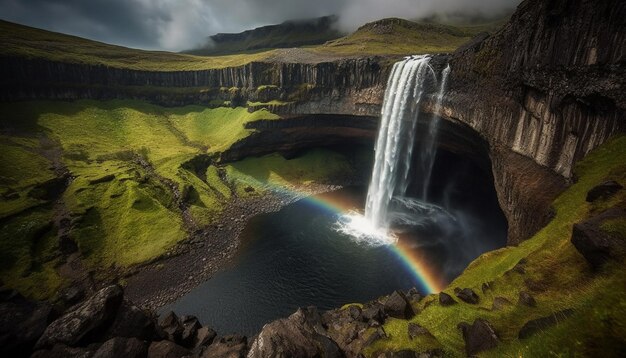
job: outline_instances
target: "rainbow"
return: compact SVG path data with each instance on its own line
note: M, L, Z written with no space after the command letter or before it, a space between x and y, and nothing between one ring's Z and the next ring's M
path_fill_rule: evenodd
M440 276L431 268L427 264L424 259L420 257L418 252L404 244L397 242L397 243L384 246L389 250L403 263L403 265L413 277L415 282L420 286L421 291L428 294L441 292L445 287ZM326 196L322 194L314 196L303 191L296 191L279 185L266 184L266 187L270 187L274 191L289 195L294 195L310 205L334 214L340 215L345 214L352 209L351 205L336 198L330 195Z

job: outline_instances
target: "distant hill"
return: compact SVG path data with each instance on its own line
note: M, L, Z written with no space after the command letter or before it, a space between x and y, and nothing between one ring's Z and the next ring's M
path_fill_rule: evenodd
M481 32L496 32L500 25L496 24L460 27L433 23L420 23L397 18L388 18L365 24L350 35L328 42L316 48L316 51L321 51L338 54L417 54L451 52Z
M220 33L209 37L206 45L200 48L184 51L185 53L197 55L214 55L240 53L268 49L298 47L322 44L330 40L336 39L344 35L336 29L338 17L334 16L326 16L312 19L286 21L280 24L261 27L239 33Z

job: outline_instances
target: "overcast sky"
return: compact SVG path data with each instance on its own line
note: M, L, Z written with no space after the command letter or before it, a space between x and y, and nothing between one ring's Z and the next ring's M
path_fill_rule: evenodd
M175 51L192 48L204 42L207 36L221 32L237 32L264 25L279 23L285 20L307 18L335 14L340 16L342 30L347 31L353 30L366 22L386 17L419 18L438 13L460 12L471 14L491 14L515 7L521 0L0 0L0 18L23 24L125 46L148 49L158 49Z

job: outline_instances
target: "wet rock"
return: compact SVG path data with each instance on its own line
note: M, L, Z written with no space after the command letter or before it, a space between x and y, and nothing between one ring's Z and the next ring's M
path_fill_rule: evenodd
M205 346L207 346L211 344L217 335L215 331L208 327L201 327L201 328L197 330L197 332L194 344L194 348Z
M468 288L463 288L465 289L462 289L457 292L455 292L457 297L463 301L470 304L477 304L479 301L479 297L472 289Z
M106 336L110 338L115 337L125 337L129 338L133 337L150 342L156 335L156 327L153 319L142 310L131 303L125 300L120 307L114 320L111 326L108 330Z
M245 336L236 335L232 335L219 338L212 344L204 350L201 356L203 358L245 358L247 349L247 340ZM254 357L252 354L250 357Z
M159 321L158 325L168 340L174 342L180 342L184 328L179 318L174 312L170 311Z
M173 342L166 340L156 342L152 342L149 347L147 358L178 358L189 355L190 351L183 347L178 345Z
M444 292L440 292L439 295L439 301L440 305L445 306L449 306L457 303L451 296Z
M528 338L534 334L556 325L569 317L574 313L574 309L567 309L560 311L556 312L548 316L535 319L528 321L520 330L518 335L519 339L524 339Z
M342 355L337 344L327 337L325 330L319 323L321 318L315 309L310 308L306 310L300 309L286 319L281 319L270 323L264 326L262 330L252 343L248 358L275 357L281 356L288 357L341 357Z
M34 358L91 358L94 353L94 347L81 348L71 347L61 344L55 344L51 349L47 350L37 350L29 357Z
M181 335L181 345L186 346L184 347L190 348L194 346L195 340L197 336L197 331L202 327L198 319L194 316L182 316L181 320L183 327L183 331Z
M479 352L494 348L498 343L498 338L488 321L481 319L476 319L472 325L468 323L464 322L459 323L458 327L462 332L463 338L465 342L465 348L467 356L472 356Z
M391 317L402 319L408 319L414 316L415 314L411 306L403 292L395 291L385 300L384 305L384 313Z
M116 358L120 357L129 358L142 358L147 356L148 352L148 343L135 338L130 338L116 337L104 342L91 358Z
M588 262L594 270L599 270L608 260L618 260L626 257L626 247L624 244L624 239L620 234L608 232L601 228L602 223L612 219L626 216L626 209L620 208L612 208L599 215L574 225L572 233L571 242L579 252Z
M601 198L606 199L612 196L624 187L615 181L607 181L600 184L591 189L587 194L586 199L587 202L592 202L597 200Z
M106 328L106 326L113 320L118 309L122 302L123 296L123 291L119 286L114 285L102 289L84 302L70 309L70 311L53 322L47 327L42 336L37 343L36 348L51 347L58 343L74 346L87 343L96 338L91 336Z
M512 302L507 299L508 298L498 296L494 298L492 306L492 311L495 311L503 309L504 307L512 305Z
M27 355L43 333L48 325L55 315L51 306L43 303L33 303L27 301L20 295L10 291L5 291L4 296L8 299L0 303L0 356L6 356L6 357Z
M536 307L536 301L532 295L525 291L521 291L519 294L519 298L518 303L529 307Z
M409 323L408 328L408 335L410 339L413 339L419 336L426 336L434 338L434 336L425 328L415 323Z

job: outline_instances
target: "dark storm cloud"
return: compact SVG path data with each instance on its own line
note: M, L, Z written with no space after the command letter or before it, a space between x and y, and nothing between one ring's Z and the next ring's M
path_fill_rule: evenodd
M487 14L496 13L514 6L521 0L307 0L0 0L0 18L28 25L76 35L111 43L143 48L174 50L186 49L202 42L206 36L219 32L237 32L262 25L278 23L288 19L308 18L332 14L340 14L342 30L349 31L366 22L386 17L419 18L437 13L442 14L450 13Z

